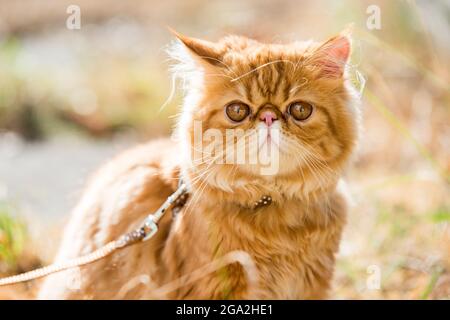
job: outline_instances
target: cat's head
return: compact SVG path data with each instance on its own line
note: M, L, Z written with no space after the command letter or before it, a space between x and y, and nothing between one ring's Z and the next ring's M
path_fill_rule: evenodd
M228 36L217 42L204 41L176 34L179 40L169 52L178 61L173 70L183 81L185 95L177 132L185 149L180 151L187 157L185 163L195 182L204 182L230 192L252 181L294 181L312 190L335 182L354 148L357 137L357 114L352 91L346 79L346 69L351 48L350 37L346 34L341 34L321 43L311 42L297 42L286 44L268 44L238 36Z

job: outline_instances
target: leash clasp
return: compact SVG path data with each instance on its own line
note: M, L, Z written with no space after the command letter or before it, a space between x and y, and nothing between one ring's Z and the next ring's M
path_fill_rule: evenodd
M154 219L154 215L152 214L148 216L145 222L143 227L145 231L145 237L141 240L144 241L145 241L149 239L155 235L158 230L158 226Z
M145 232L145 236L142 239L143 242L153 237L158 230L158 226L157 224L162 217L165 213L171 206L175 204L175 207L179 207L183 205L186 200L186 196L185 195L187 191L187 187L185 183L180 180L179 186L177 190L166 199L166 200L157 211L152 214L148 215L143 224L141 228Z

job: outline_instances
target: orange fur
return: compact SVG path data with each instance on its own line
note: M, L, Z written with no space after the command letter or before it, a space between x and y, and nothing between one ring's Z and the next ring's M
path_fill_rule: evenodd
M353 103L352 92L346 81L345 68L350 48L348 36L340 35L324 43L300 42L285 45L265 44L242 37L231 36L214 43L177 35L181 42L172 49L172 56L179 61L173 71L184 80L186 95L181 117L176 132L177 142L162 140L143 145L125 153L104 166L92 180L67 227L57 260L63 260L90 252L138 225L146 215L152 212L175 190L180 172L190 186L190 198L180 214L173 219L169 213L162 219L159 233L149 241L123 250L112 256L81 269L80 288L66 288L67 272L47 277L40 293L39 298L137 298L214 299L227 298L308 299L325 298L329 288L346 212L345 195L338 186L342 172L352 153L357 139L358 112ZM274 175L260 175L261 164L221 164L213 162L209 154L199 162L191 161L195 120L201 121L204 130L214 128L224 132L231 128L251 129L260 125L257 115L269 103L280 119L276 122L281 134L279 171ZM212 272L205 272L193 281L196 270L235 250L246 252L256 268L257 284L250 287L245 265L234 262ZM243 101L251 108L251 116L239 124L231 123L223 112L223 107L233 100ZM305 123L295 123L286 112L289 104L296 100L309 101L315 106L314 112ZM254 210L251 204L267 193L273 197L273 205ZM169 291L157 290L167 284L173 285Z

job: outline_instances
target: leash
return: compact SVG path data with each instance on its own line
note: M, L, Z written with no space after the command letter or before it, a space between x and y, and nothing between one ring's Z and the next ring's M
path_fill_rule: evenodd
M53 264L24 273L4 278L0 278L0 286L4 286L28 281L44 277L54 273L89 264L110 255L117 250L124 248L137 243L146 241L154 236L158 230L158 222L169 208L174 205L173 211L179 212L187 198L187 185L180 179L179 185L177 190L167 198L165 202L153 213L148 215L138 228L119 237L119 238L108 243L102 247L89 254L63 262Z

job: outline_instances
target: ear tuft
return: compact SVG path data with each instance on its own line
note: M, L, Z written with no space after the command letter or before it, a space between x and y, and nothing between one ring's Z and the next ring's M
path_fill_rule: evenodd
M212 65L220 65L222 56L220 51L216 44L212 42L185 36L181 34L169 27L169 31L185 46L194 57L208 63Z

